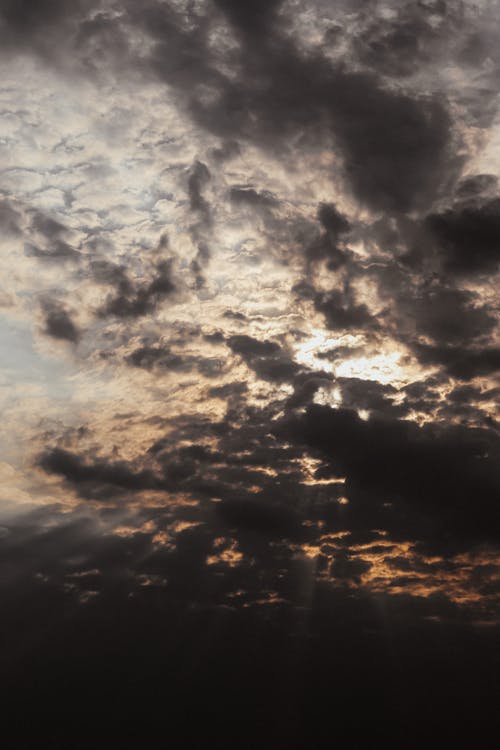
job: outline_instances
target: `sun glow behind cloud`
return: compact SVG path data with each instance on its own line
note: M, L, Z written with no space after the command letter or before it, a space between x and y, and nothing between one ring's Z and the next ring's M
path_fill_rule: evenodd
M295 359L300 364L321 369L327 372L334 372L335 368L328 360L318 357L318 354L322 354L331 351L340 346L345 347L355 347L363 343L365 337L348 334L336 337L333 337L327 330L315 328L310 333L305 340L300 343L295 345L294 350Z
M402 366L400 361L403 354L396 352L384 354L376 354L372 356L362 357L356 357L347 359L335 367L335 374L340 377L349 377L358 378L366 380L374 380L384 385L392 385L397 386L411 382L415 374L412 371Z
M294 347L294 355L297 362L308 367L330 373L338 377L357 378L364 380L373 380L385 385L389 384L398 387L413 381L421 371L414 362L408 362L407 352L389 349L385 352L369 353L362 356L356 356L360 349L366 347L364 336L348 334L336 337L332 337L327 330L314 329L308 338ZM335 349L339 349L339 355L335 356ZM330 360L320 354L329 356Z

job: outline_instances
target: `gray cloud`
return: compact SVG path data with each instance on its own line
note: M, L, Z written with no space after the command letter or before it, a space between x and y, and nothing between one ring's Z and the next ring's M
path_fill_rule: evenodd
M80 340L81 333L73 321L69 312L61 302L46 299L42 301L42 306L44 317L45 333L53 338L65 340L75 344Z

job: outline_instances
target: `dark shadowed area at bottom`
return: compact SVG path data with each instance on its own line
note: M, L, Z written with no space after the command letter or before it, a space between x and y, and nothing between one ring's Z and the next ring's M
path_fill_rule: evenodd
M59 592L33 589L11 592L2 606L2 673L4 729L11 729L15 747L26 748L45 744L52 748L165 747L206 748L349 748L384 747L407 748L488 746L498 727L495 682L498 666L491 660L498 633L491 627L445 624L414 617L420 605L384 597L366 599L347 592L335 593L318 587L310 609L277 604L238 608L193 606L149 588L133 596L115 590L74 610ZM37 621L36 634L28 625Z

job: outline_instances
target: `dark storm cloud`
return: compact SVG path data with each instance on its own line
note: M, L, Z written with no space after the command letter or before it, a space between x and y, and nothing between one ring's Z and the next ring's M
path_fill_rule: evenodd
M199 500L197 515L203 517L214 534L227 533L228 529L233 529L237 539L247 542L249 555L262 554L269 540L304 539L309 535L301 525L305 517L301 502L300 472L293 466L293 461L301 453L292 447L283 447L269 432L269 412L248 408L239 400L228 403L228 410L224 423L207 425L207 437L212 441L217 435L217 449L200 443L202 432L193 426L181 436L168 436L156 441L147 453L155 459L166 488L187 493ZM194 441L189 445L179 445L179 439L187 440L189 434ZM274 473L278 471L283 474L278 481Z
M33 229L39 232L47 238L50 239L57 239L68 230L59 222L44 214L37 211L32 220L32 225Z
M118 266L101 261L93 266L95 278L98 282L117 286L116 294L109 294L105 304L99 311L101 317L114 316L121 318L132 318L144 316L154 311L163 300L174 293L176 288L172 278L172 262L165 260L157 263L153 270L153 275L150 281L139 282L131 280L123 267Z
M227 339L226 343L234 353L240 355L247 365L251 369L261 378L265 380L276 381L291 380L300 371L300 367L294 362L290 355L275 342L269 341L261 341L247 335L233 335Z
M127 358L127 362L135 367L151 370L157 367L161 369L174 370L182 369L185 364L185 360L182 356L170 352L168 348L159 346L145 346L135 349Z
M256 208L272 208L278 206L279 202L271 192L267 191L258 191L250 187L234 187L230 189L229 197L231 202L236 205L247 205Z
M423 363L430 363L441 364L448 373L457 379L469 380L476 377L491 375L500 372L500 347L479 348L473 349L442 345L435 346L419 344L414 346L416 354Z
M443 264L446 271L459 274L468 274L478 272L488 272L497 270L500 263L500 197L485 202L456 207L439 214L434 214L428 217L427 224L438 243L443 254Z
M438 286L435 290L424 290L420 296L408 300L408 312L415 324L418 333L428 336L436 342L451 344L474 342L479 342L495 328L497 321L493 313L488 307L478 305L479 300L478 295L465 291ZM399 309L404 310L406 301L401 300Z
M213 378L221 375L224 370L224 363L222 359L214 357L207 357L176 353L166 344L147 344L134 349L125 359L128 365L157 373L180 372L178 373L196 371L207 378Z
M226 499L216 505L216 511L228 526L251 532L256 532L267 537L290 538L299 538L305 535L301 529L299 516L292 508L285 505L270 502L269 498Z
M355 558L344 551L340 551L335 557L331 567L331 572L336 578L340 579L359 580L362 574L367 572L371 568L371 564L369 562Z
M353 50L360 62L368 68L373 69L390 78L403 78L415 75L416 71L440 64L442 59L462 57L464 53L464 46L471 46L473 34L468 37L463 4L454 2L442 2L427 3L402 0L404 1L392 4L391 13L384 16L379 10L383 10L383 4L375 4L376 12L372 14L366 14L366 22L358 33L354 32L352 42ZM477 35L480 41L485 35ZM481 64L478 56L477 63Z
M44 316L45 333L54 338L68 341L75 344L80 340L81 333L73 321L69 312L63 304L57 301L45 300L41 302Z
M220 147L212 149L210 152L210 154L214 160L218 163L222 163L235 157L241 155L241 150L239 145L236 141L232 140L228 140L223 142Z
M486 540L497 541L500 530L497 504L500 486L499 458L500 446L498 435L490 431L453 427L426 426L421 428L411 422L376 418L364 421L354 411L313 405L302 415L285 419L279 429L279 434L319 450L330 459L333 474L347 477L346 494L352 489L355 502L367 492L367 507L354 508L353 515L374 512L374 519L384 502L394 503L396 511L394 532L400 522L408 534L422 533L422 518L432 518L432 533L430 528L424 542L437 541L446 528L446 537L441 542L466 539L467 543ZM386 514L385 523L391 528L391 514Z
M296 289L301 296L313 300L316 308L323 312L330 326L352 324L378 335L382 330L407 347L424 364L441 364L449 374L458 374L463 362L461 377L476 370L479 375L484 358L484 375L491 360L493 372L499 318L495 306L483 299L480 288L460 288L465 279L464 272L450 274L445 269L442 252L421 222L398 222L401 233L396 232L393 238L388 234L382 245L383 253L366 263L349 260L345 272L348 280L366 279L376 284L379 297L384 306L375 314L366 309L363 323L363 310L356 309L361 305L352 294L346 295L345 289L350 290L350 281L344 282L344 292L320 293L310 284L301 285ZM342 324L342 308L346 313L346 321ZM330 293L335 304L328 307ZM474 245L470 244L469 249L472 255Z
M286 12L281 13L282 2L235 3L222 1L181 10L177 5L150 1L138 8L129 2L123 6L121 16L100 12L91 20L81 18L81 8L88 14L96 7L73 3L70 13L62 2L7 4L3 11L5 26L15 36L41 35L47 27L54 34L67 35L67 26L99 25L90 36L105 34L103 44L119 65L137 63L122 37L121 25L126 24L133 34L135 28L145 29L155 43L151 53L139 62L144 73L146 59L157 76L173 87L195 120L229 144L240 138L285 153L291 138L302 135L304 144L310 148L319 143L330 149L333 141L343 157L345 172L358 199L377 210L407 211L430 204L459 166L460 159L451 155L451 122L445 98L430 97L424 90L420 96L385 86L379 70L400 64L403 56L415 67L427 62L424 43L440 33L433 32L434 11L407 3L396 20L381 17L362 37L360 55L368 56L366 72L357 72L355 56L336 63L319 49L307 54L288 34ZM225 52L213 47L208 36L209 22L225 17L240 45ZM202 209L198 169L192 175L192 205ZM449 13L457 33L461 33L464 22L460 15ZM90 64L89 42L84 50L76 50ZM201 89L208 86L214 93L207 102ZM233 70L231 77L222 71L221 62Z
M394 386L382 384L374 380L362 380L358 378L337 378L336 382L342 391L343 407L360 410L366 410L373 416L388 416L395 418L405 416L407 412L407 405L396 403L400 392Z
M275 356L281 351L281 347L276 342L268 341L261 341L250 336L246 335L233 335L226 341L231 350L245 358Z
M238 398L248 391L248 384L241 382L235 382L233 383L229 383L224 385L211 387L208 392L208 395L213 398L228 399L233 397Z
M309 261L327 260L327 270L335 271L352 261L352 256L345 244L351 229L349 221L339 212L333 203L323 203L318 207L317 218L323 231L314 233L313 239L306 238L301 242L300 232L298 239L300 244L305 244L305 257Z
M190 210L198 217L198 221L190 229L191 235L198 248L197 253L190 266L195 278L195 289L201 289L206 285L203 269L208 265L211 258L211 254L207 239L212 223L212 217L210 205L203 195L203 191L212 178L207 166L203 162L197 161L191 169L188 180L188 193Z
M63 23L67 18L78 12L83 3L76 0L70 7L62 0L21 0L17 3L12 0L3 0L0 9L1 28L6 40L12 42L25 43L32 37L42 33L46 28Z
M307 56L283 31L270 5L244 8L233 3L220 3L219 7L239 34L240 48L227 54L236 78L225 76L218 67L218 53L209 49L202 17L192 29L187 28L169 6L148 6L138 20L158 42L151 55L151 64L159 77L177 89L195 120L210 131L226 139L246 139L271 150L285 152L292 137L303 133L308 148L320 142L331 148L332 136L344 159L345 171L358 198L375 209L406 211L431 202L444 178L457 167L448 155L451 121L444 100L413 96L385 88L375 72L357 73L329 60L319 52ZM211 86L218 95L208 102L196 92L200 86ZM258 50L253 42L257 32L259 36Z
M90 265L90 269L93 277L97 283L103 284L107 284L119 287L123 287L124 290L129 290L131 283L128 278L125 267L121 266L106 260L93 260Z
M446 151L449 144L451 121L443 104L437 101L421 100L387 92L379 88L373 78L361 78L345 84L350 88L346 95L345 112L339 116L339 124L335 124L336 113L333 114L334 128L346 153L346 171L355 192L360 199L375 209L407 211L429 202L437 194L446 169ZM406 180L402 183L400 177L403 172Z
M50 243L50 247L46 249L41 248L37 245L30 243L25 243L25 254L28 256L35 257L40 260L55 261L74 260L79 257L79 253L72 248L69 244L59 239L55 239Z
M14 207L9 199L0 199L0 226L4 234L8 236L20 236L24 233L26 237L24 251L27 256L32 256L42 260L76 260L80 254L66 240L69 233L67 228L59 222L39 211L31 209L25 212L24 218L20 206ZM21 228L25 222L29 225L26 229ZM26 213L28 217L28 222L26 222Z
M39 211L35 211L31 222L30 233L31 241L25 244L25 251L26 255L35 257L41 260L54 261L75 260L80 257L80 253L73 248L65 239L68 234L68 229L64 225Z
M425 45L438 35L426 19L418 17L398 19L396 22L378 21L369 26L355 41L355 48L361 62L370 68L374 68L386 75L398 77L412 75L417 67L427 60Z
M62 449L50 449L41 457L42 468L65 478L82 497L110 503L127 493L152 489L188 493L199 500L196 505L144 508L140 512L164 525L170 513L168 524L181 519L202 523L200 541L205 552L196 565L201 565L210 545L207 540L228 534L239 543L244 556L227 584L241 589L251 585L245 574L247 559L261 560L261 574L287 598L293 595L287 587L295 565L286 550L289 543L316 543L321 529L350 532L341 542L323 546L321 555L331 558L330 573L339 584L343 581L357 582L370 567L370 554L378 554L376 549L367 549L361 554L350 547L383 537L370 529L384 529L384 544L390 539L415 540L422 549L440 553L468 549L471 545L495 541L499 530L496 505L498 494L498 438L489 431L431 426L424 428L389 417L362 421L351 411L312 406L306 412L282 419L269 434L269 412L248 409L244 420L219 433L218 449L198 443L180 446L175 437L169 437L150 448L158 468L146 471L130 463L83 457ZM317 463L316 478L324 482L316 487L303 485L294 464L305 448L317 458L322 455L324 460ZM152 551L145 561L145 571L178 576L168 561L176 552L157 552L159 570ZM183 578L171 582L181 596L188 596L191 585ZM339 474L348 477L345 485L324 483ZM263 579L252 581L253 596L259 596ZM350 500L349 506L339 505L336 498L346 494ZM201 438L199 428L192 435Z
M446 420L459 420L461 424L493 430L499 434L500 425L491 410L491 405L497 403L500 395L500 389L496 387L491 388L472 385L468 383L463 382L456 384L445 400L438 401L435 405L436 417ZM465 381L470 378L454 374L454 379ZM425 408L429 412L430 407L428 404Z
M373 329L377 327L377 323L371 314L366 304L361 302L357 302L354 295L347 286L343 291L319 292L314 293L314 304L317 310L324 315L326 324L331 330L367 329Z
M280 13L282 2L242 4L219 1L183 13L171 3L146 2L140 9L129 3L125 5L121 17L98 14L107 27L115 25L116 39L106 30L108 52L115 53L118 61L128 54L128 64L134 63L131 53L121 49L119 27L122 23L145 29L155 42L148 59L153 71L175 89L195 120L228 143L238 139L249 140L267 148L286 152L290 139L302 135L305 146L312 148L319 143L331 149L332 139L342 155L346 174L357 197L375 210L404 211L430 204L443 185L457 169L459 160L450 153L451 122L445 99L413 94L385 87L375 62L364 72L355 72L353 61L334 62L318 49L308 54L287 34L287 15ZM24 24L35 33L47 25L64 36L67 22L83 25L78 6L72 6L71 14L60 2L44 2L39 9L29 2L26 11L9 6L4 12L7 25L15 28ZM376 22L388 48L397 47L394 58L400 58L400 46L414 37L433 35L427 12L415 8L409 19L395 22L385 19ZM239 42L239 47L223 53L208 42L208 21L216 18L212 12L214 6L229 23ZM199 162L190 179L190 201L195 210L205 209L200 190L207 175ZM216 94L206 101L201 89L208 85ZM220 62L233 68L231 77L222 72ZM87 60L88 52L80 49L77 53ZM422 62L418 53L413 64ZM139 64L144 73L145 58Z
M324 203L319 206L317 217L324 229L332 233L335 237L348 233L351 227L349 222L338 210L334 204L330 203Z
M245 0L214 0L215 5L222 10L236 30L243 35L253 36L256 34L269 33L269 27L275 23L277 12L283 4L284 0L255 0L251 3L245 2Z
M495 175L489 174L480 174L466 177L458 184L456 192L457 196L462 199L473 198L495 190L498 184L498 179Z
M247 317L244 313L237 311L231 310L227 310L223 313L223 317L228 319L237 321L242 323L248 321Z
M498 326L498 317L491 305L482 305L480 296L476 293L449 286L439 277L419 284L417 288L402 283L403 294L396 297L396 304L391 315L386 316L386 324L393 327L395 337L405 343L423 364L440 364L449 375L461 378L469 378L494 372L496 368L496 355L495 332Z
M105 500L111 495L124 490L130 491L160 489L165 486L150 470L134 470L125 462L110 462L98 459L87 461L81 456L61 448L53 448L46 451L39 459L39 464L46 472L59 475L76 487L82 496Z
M176 437L169 436L155 441L143 458L136 461L118 461L93 455L80 454L58 447L49 448L38 458L38 464L45 472L60 476L73 486L82 498L110 502L128 492L139 492L148 490L186 492L201 500L216 497L228 504L235 502L243 504L242 513L244 519L247 506L251 519L255 516L267 518L265 505L275 506L277 515L293 513L292 509L287 510L284 494L274 488L274 482L261 471L261 463L266 460L272 464L288 460L290 452L283 453L273 445L273 440L263 434L266 429L258 417L247 415L248 424L239 428L228 426L220 438L220 450L215 450L200 443L202 432L192 420L188 422L183 439L198 440L187 445L179 445ZM216 425L206 424L208 435L212 437L217 432ZM142 468L144 462L150 464L154 459L154 468ZM258 497L249 487L260 486ZM249 453L242 456L241 452L250 449ZM270 508L271 515L275 512Z
M0 37L3 55L18 52L40 55L44 59L54 62L67 42L75 39L87 15L102 4L99 0L76 0L70 3L60 0L2 0L0 7Z
M319 235L311 242L307 246L305 253L306 258L311 261L315 261L325 259L327 262L327 269L331 271L336 271L347 263L348 259L348 255L327 232Z
M330 375L320 372L307 372L296 375L293 381L294 392L287 401L287 408L292 409L302 407L312 403L314 397L320 388L330 386L333 379Z
M75 74L89 76L94 82L111 70L129 71L140 64L132 49L130 31L124 23L123 7L112 0L79 0L69 3L64 0L22 0L18 2L3 0L0 6L0 28L1 54L6 56L29 55L50 66L71 75Z

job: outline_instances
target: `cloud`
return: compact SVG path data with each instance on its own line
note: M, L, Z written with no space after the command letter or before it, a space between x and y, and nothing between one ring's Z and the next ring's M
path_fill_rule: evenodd
M155 477L151 471L145 470L134 471L126 462L110 462L98 460L87 462L83 457L61 448L53 448L46 451L39 459L39 464L45 471L62 476L67 481L77 487L83 496L106 500L111 495L119 490L141 490L160 489L164 486L159 478Z
M104 306L99 311L99 315L103 317L110 316L115 316L119 318L134 318L143 316L153 312L163 299L173 294L176 288L172 279L172 265L170 261L159 261L154 268L152 277L150 281L135 283L128 278L124 269L106 265L102 268L98 265L97 272L97 280L117 284L117 293L109 295Z
M280 346L276 342L268 341L261 341L247 335L236 335L227 340L228 346L236 353L242 356L250 359L255 356L260 357L264 357L276 355L280 352Z
M77 260L80 255L64 238L68 233L67 228L59 222L40 212L36 211L31 222L31 231L34 242L39 244L26 243L25 248L26 254L42 260L52 261ZM40 247L40 241L46 247Z
M77 35L88 14L101 4L98 0L88 3L77 0L69 6L62 0L41 0L37 3L32 0L22 0L18 3L11 0L5 0L0 9L0 37L2 41L3 55L20 53L37 54L44 60L53 63L58 60L60 54L70 41L74 43Z
M197 123L226 140L244 139L265 148L286 151L288 143L301 135L311 147L315 140L326 145L333 139L343 158L345 173L357 198L375 210L408 211L419 206L429 205L439 189L443 178L457 167L449 153L451 120L444 101L388 89L374 72L356 72L331 61L318 50L314 56L309 56L273 23L275 7L263 12L261 6L245 12L238 6L221 3L219 7L239 34L239 47L228 53L235 77L221 73L217 52L209 50L202 23L188 32L168 6L162 14L157 7L141 19L151 34L158 39L151 61L154 70L186 100L186 108ZM173 64L173 49L181 49L186 57L185 65ZM207 101L201 93L201 86L211 87L215 94ZM260 35L259 51L255 53L253 40L258 28ZM183 96L186 89L191 92L189 97ZM401 173L405 173L405 181L399 179Z
M143 368L148 370L157 367L164 369L171 370L181 369L186 361L180 356L175 354L171 354L168 350L157 347L140 347L132 352L127 358L127 361L134 366Z
M259 209L272 208L280 204L270 191L258 191L250 187L235 187L231 188L229 197L231 202L236 205L246 205Z
M235 499L226 499L216 505L216 511L230 527L236 526L244 530L282 539L290 536L295 537L300 534L300 526L299 519L292 509L283 504L276 504L270 503L268 498L258 498L252 499L248 498L243 500Z
M349 221L339 212L334 204L328 203L322 203L318 210L318 218L324 229L332 233L336 237L348 233L350 229Z
M0 225L5 233L9 235L15 235L20 234L20 230L19 226L20 216L19 212L12 206L8 200L1 199L0 204Z
M446 271L458 274L467 274L481 272L493 272L498 269L500 261L500 198L496 198L479 204L475 203L450 209L442 213L430 215L427 219L427 225L437 241L443 255L443 264Z
M210 173L206 165L201 162L196 162L190 175L188 181L188 191L190 202L190 207L192 211L196 211L208 217L208 205L202 194L203 188L210 180Z
M81 333L73 321L69 312L62 303L52 300L45 299L42 303L42 308L44 316L45 333L53 338L65 340L75 344L80 340Z
M227 16L231 23L242 35L267 34L275 21L277 12L283 3L283 0L271 0L267 3L266 0L257 0L250 6L242 0L236 0L236 2L230 2L230 0L215 0L215 5L221 9Z
M179 372L177 373L197 371L206 378L211 378L220 376L224 369L223 360L217 357L206 357L201 355L181 354L171 351L168 344L157 343L152 345L139 346L126 356L126 362L134 367L157 373Z
M228 338L226 343L233 352L241 356L247 365L260 377L266 380L274 381L291 380L301 369L276 342L258 340L250 336L244 335L234 335Z
M469 380L481 376L490 375L500 371L500 348L496 347L478 348L473 349L449 346L434 346L421 344L415 347L419 358L424 362L437 363L443 365L448 373L454 377L463 380Z
M350 289L343 291L334 291L327 293L315 293L314 298L314 302L316 309L324 315L326 323L332 330L364 329L377 326L366 304L356 302Z
M431 337L435 341L441 341L449 343L457 342L478 341L483 336L489 334L496 324L496 320L489 307L477 305L477 296L469 292L438 286L435 290L425 291L419 296L409 302L409 309L419 332ZM405 303L403 299L401 303L402 308Z
M422 534L422 517L431 517L433 531L420 541L431 544L490 541L497 542L499 533L496 514L496 489L500 480L498 469L498 435L490 431L432 425L418 428L414 423L390 418L375 418L365 421L352 410L311 405L303 415L285 418L277 429L279 434L319 450L328 458L334 476L347 477L346 492L352 487L355 502L361 503L352 513L373 515L373 524L377 515L384 516L384 524L394 532L400 523L406 534ZM384 514L383 503L395 504L395 517L391 520L391 513ZM445 528L447 537L439 539Z
M4 680L18 734L23 711L56 744L93 744L74 732L74 709L89 698L116 745L146 737L158 717L189 746L242 744L294 748L327 745L445 746L475 743L493 715L491 658L498 603L497 575L499 462L497 254L498 182L494 173L499 139L492 109L498 80L497 32L486 3L395 0L284 1L166 0L32 3L0 3L4 85L0 94L4 125L1 215L4 307L0 342L8 352L1 396L6 431L0 558ZM16 497L31 505L16 509Z

